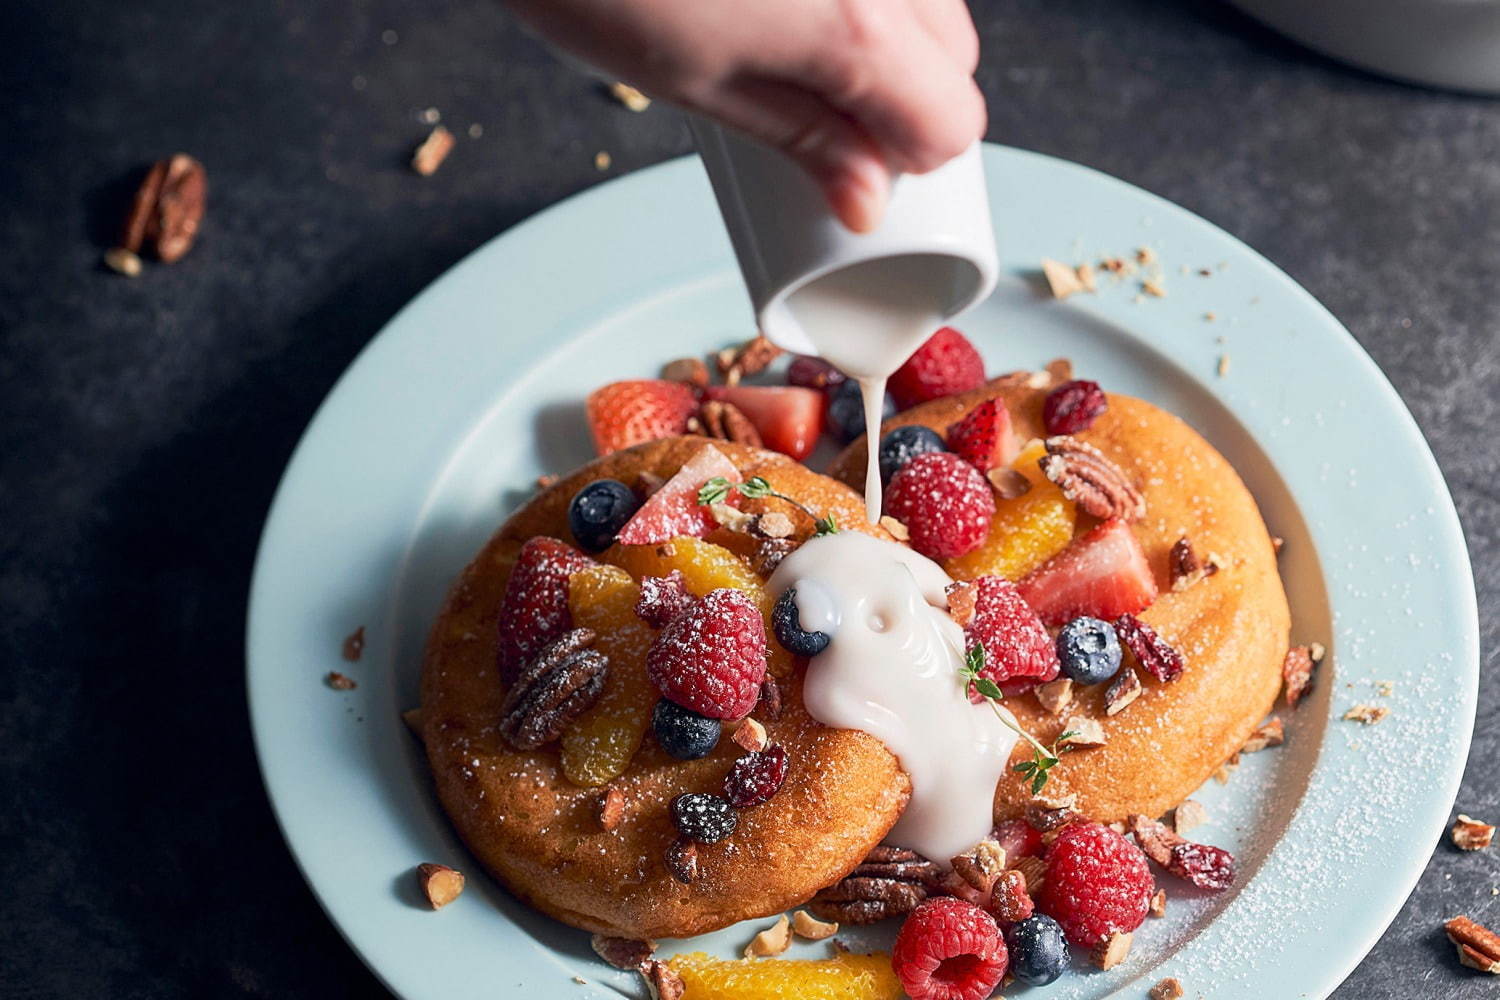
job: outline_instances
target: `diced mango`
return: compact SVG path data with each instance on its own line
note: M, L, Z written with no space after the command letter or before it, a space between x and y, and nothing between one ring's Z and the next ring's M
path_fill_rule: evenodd
M878 952L868 955L845 953L823 960L774 959L762 958L723 960L699 952L673 957L667 964L682 978L685 988L683 1000L900 1000L904 995L887 954Z
M623 773L642 742L658 693L646 674L645 658L656 633L634 613L640 586L628 573L614 566L600 565L577 572L569 576L569 606L575 626L589 628L597 632L596 648L609 658L609 668L601 698L566 729L561 740L561 764L568 779L585 788L603 785Z
M1023 495L1010 499L996 499L996 511L987 538L978 549L944 564L947 572L957 580L967 580L987 575L997 575L1013 580L1018 580L1065 548L1073 537L1077 515L1075 506L1063 496L1061 490L1041 473L1038 463L1045 453L1043 446L1037 443L1025 449L1012 464L1015 469L1032 482L1032 488Z

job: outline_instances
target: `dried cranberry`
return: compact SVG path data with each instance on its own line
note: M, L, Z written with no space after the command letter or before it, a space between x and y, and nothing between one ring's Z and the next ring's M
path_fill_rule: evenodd
M1227 889L1235 879L1235 862L1232 853L1218 847L1188 841L1172 846L1169 862L1165 867L1174 874L1191 882L1200 888L1216 891Z
M1074 434L1088 429L1098 417L1108 409L1106 396L1097 383L1085 380L1074 380L1062 384L1048 394L1044 403L1043 412L1044 427L1049 435Z
M1131 651L1141 666L1159 680L1164 682L1173 680L1183 672L1184 664L1181 654L1160 637L1152 628L1131 614L1122 614L1113 625L1119 638Z
M787 371L787 382L791 385L821 390L839 385L846 380L845 374L821 358L800 355L793 358Z
M787 754L781 746L772 744L762 751L753 752L739 758L732 766L725 779L725 794L731 804L737 808L746 808L766 802L778 792L785 779L788 766Z

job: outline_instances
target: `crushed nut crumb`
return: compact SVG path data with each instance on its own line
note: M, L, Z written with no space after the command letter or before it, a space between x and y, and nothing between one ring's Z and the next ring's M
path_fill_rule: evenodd
M899 520L889 515L882 515L879 520L879 525L884 528L895 540L905 542L910 540L910 533L905 524Z
M1161 980L1151 988L1148 994L1149 1000L1180 1000L1185 994L1184 988L1178 979L1169 977Z
M448 866L435 863L421 863L416 870L420 889L433 910L437 910L449 904L462 893L465 883L465 879L462 873Z
M1064 299L1071 295L1092 290L1092 279L1088 285L1082 279L1077 268L1069 266L1051 258L1042 258L1041 269L1053 298Z
M1165 917L1167 898L1167 894L1165 889L1158 889L1156 893L1152 896L1149 905L1149 913L1155 917Z
M1049 714L1059 715L1073 702L1073 682L1071 678L1063 677L1038 686L1035 691L1038 702Z
M606 832L613 832L623 820L625 808L625 799L622 791L614 786L610 786L603 790L599 795L596 801L596 816L601 829Z
M1112 934L1093 949L1090 957L1094 964L1102 970L1108 970L1121 964L1128 956L1133 940L1133 934L1117 932Z
M838 922L821 920L804 910L798 910L792 915L792 931L798 936L808 940L823 940L830 937L838 932L839 926Z
M1253 732L1241 749L1240 753L1247 753L1258 752L1267 748L1281 745L1285 741L1284 726L1281 719L1272 717L1265 722Z
M357 683L351 678L337 671L330 671L326 677L326 682L328 686L336 690L345 691L352 690L357 687Z
M1464 814L1459 814L1450 832L1452 841L1459 849L1466 851L1474 851L1488 848L1491 844L1496 830L1495 826L1474 819Z
M1195 800L1187 799L1180 804L1172 811L1172 825L1175 832L1179 834L1184 834L1189 830L1208 821L1208 813L1206 807Z
M1390 709L1384 706L1377 706L1361 704L1350 708L1342 717L1346 721L1354 721L1366 725L1372 725L1381 721L1389 715Z
M646 95L636 88L626 83L618 81L610 85L609 91L612 97L632 112L640 113L646 110L652 102Z
M746 750L753 752L762 750L767 746L768 740L765 728L762 724L753 718L747 717L736 726L732 736L733 741Z
M782 914L772 926L757 933L743 952L745 958L770 957L782 954L788 949L791 941L790 923L786 915Z
M411 165L413 170L424 177L433 175L442 164L454 147L455 140L451 132L445 126L437 125L428 136L417 148L412 156Z

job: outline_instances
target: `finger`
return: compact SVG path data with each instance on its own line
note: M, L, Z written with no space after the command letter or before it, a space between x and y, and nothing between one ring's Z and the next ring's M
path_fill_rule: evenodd
M977 69L980 52L980 41L967 5L961 0L909 0L914 17L967 74L971 77Z

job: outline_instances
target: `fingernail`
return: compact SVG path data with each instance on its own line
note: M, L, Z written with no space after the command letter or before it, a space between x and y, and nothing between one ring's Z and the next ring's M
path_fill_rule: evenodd
M840 184L834 200L834 207L842 222L854 233L867 233L876 229L884 216L889 195L890 174L883 164L871 158L861 158L852 162L848 171Z

